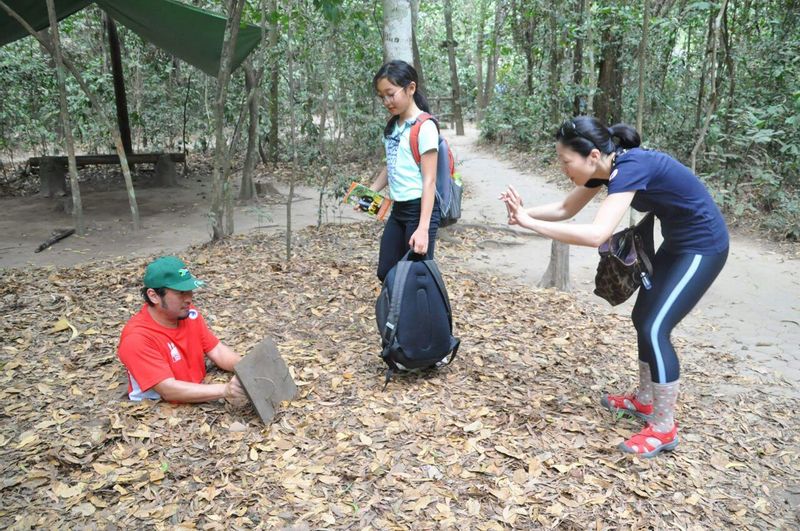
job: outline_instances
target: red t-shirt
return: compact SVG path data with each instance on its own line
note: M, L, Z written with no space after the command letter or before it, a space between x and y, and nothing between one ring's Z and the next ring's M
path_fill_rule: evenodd
M118 356L128 370L129 386L129 397L133 400L140 400L144 398L160 398L158 394L150 388L166 379L171 378L181 381L200 383L206 375L205 354L218 345L219 341L208 328L203 318L195 308L191 305L188 318L178 321L178 328L168 328L156 323L149 314L146 303L139 312L131 318L122 331L118 349Z

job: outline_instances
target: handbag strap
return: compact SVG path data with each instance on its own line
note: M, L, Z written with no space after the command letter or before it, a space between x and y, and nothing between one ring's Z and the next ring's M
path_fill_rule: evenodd
M645 217L632 227L634 233L640 237L644 253L649 257L655 256L654 235L654 226L655 216L653 212L649 212Z

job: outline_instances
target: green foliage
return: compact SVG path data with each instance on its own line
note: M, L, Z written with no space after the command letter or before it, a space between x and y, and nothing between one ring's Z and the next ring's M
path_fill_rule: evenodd
M528 97L520 93L510 93L506 91L495 96L481 127L481 138L489 142L508 143L521 150L537 143L543 138L542 121L546 111L540 99L533 97Z
M496 14L503 22L498 41L496 79L480 126L483 139L529 150L551 135L556 121L572 115L576 98L582 112L591 112L604 45L618 49L622 94L621 121L636 124L639 46L643 12L642 3L607 0L589 3L586 13L579 13L579 1L562 7L551 0L452 0L454 35L463 114L468 119L477 119L479 95L485 85ZM697 157L697 169L732 220L750 220L780 238L797 238L800 178L800 23L795 2L745 2L730 0L724 19L723 45L718 48L717 94L710 127ZM368 0L316 0L290 3L246 2L242 21L262 25L267 36L276 23L279 37L275 47L263 43L251 58L254 70L262 70L259 139L264 145L273 124L278 127L278 159L286 162L293 157L291 115L295 116L296 153L311 179L320 173L314 169L321 164L381 158L381 132L388 116L373 98L372 76L382 61L382 3ZM651 2L642 138L649 147L663 149L687 163L710 101L708 21L717 15L720 1L691 1L684 3ZM184 121L187 149L205 151L213 144L211 131L216 81L145 42L124 27L119 27L133 138L136 150L183 149ZM30 155L60 152L63 146L53 65L31 38L0 48L0 158L19 160ZM65 49L114 119L111 74L99 8L88 8L60 22ZM421 1L416 36L423 69L424 91L438 113L450 111L435 102L451 95L449 64L445 48L444 3ZM68 105L80 151L110 152L110 137L73 79L67 76ZM247 115L239 122L246 95L242 70L233 73L225 110L226 134L243 131L231 155L240 158L246 145ZM275 125L268 110L273 66L278 68L278 112ZM194 5L223 13L217 0L193 0ZM616 39L612 44L602 42L611 26ZM286 67L290 52L295 75L290 79ZM582 61L575 61L579 41L583 44ZM557 35L551 35L550 16L554 16ZM583 71L577 83L572 69ZM289 82L295 97L289 100Z
M800 190L800 101L800 24L795 9L779 3L746 3L731 1L725 14L724 41L717 49L717 93L711 124L697 159L697 169L721 204L731 221L746 221L779 238L796 238L800 228L798 209ZM616 1L592 2L589 21L574 9L559 11L557 25L565 31L557 36L557 50L550 50L547 17L548 3L543 0L519 0L511 17L514 54L501 56L497 89L480 128L484 139L530 149L552 128L548 110L554 97L561 117L572 115L571 100L577 96L589 102L593 94L603 44L604 28L612 24L618 28L621 39L613 44L620 53L623 101L621 121L635 124L637 116L638 54L643 13L640 5ZM660 3L651 3L643 140L650 147L667 151L688 164L690 152L699 135L710 97L707 31L710 19L717 17L720 2L690 2L683 8L658 12ZM583 36L583 81L576 85L572 77L577 41ZM553 52L561 53L559 82L554 91L543 82L551 76L550 59ZM532 72L520 60L528 50L523 31L534 32L527 40L535 44L535 61ZM534 90L530 97L523 97L526 75L534 79Z

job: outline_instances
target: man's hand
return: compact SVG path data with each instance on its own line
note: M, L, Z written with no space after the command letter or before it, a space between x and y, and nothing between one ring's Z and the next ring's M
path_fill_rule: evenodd
M247 396L237 377L235 374L225 386L225 390L224 399L234 405L244 405L248 400Z

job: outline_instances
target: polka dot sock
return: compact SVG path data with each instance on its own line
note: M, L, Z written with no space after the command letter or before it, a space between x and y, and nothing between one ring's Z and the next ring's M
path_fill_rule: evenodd
M639 386L637 391L635 394L637 400L642 404L649 405L653 403L653 392L651 374L649 364L641 361L639 361Z
M674 418L676 407L679 388L679 380L665 384L652 383L653 401L653 418L651 421L654 431L665 433L672 431L675 423Z

